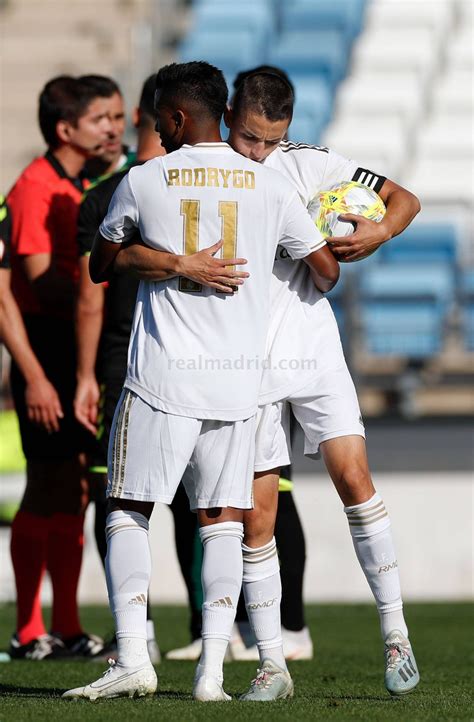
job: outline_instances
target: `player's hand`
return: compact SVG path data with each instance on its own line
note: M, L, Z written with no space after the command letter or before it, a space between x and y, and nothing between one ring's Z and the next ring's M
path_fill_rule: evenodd
M64 415L59 397L54 387L46 377L27 383L25 391L25 401L29 420L43 427L49 433L60 431L59 421Z
M96 421L97 421L100 392L99 386L95 377L91 377L79 378L73 403L74 407L74 413L77 420L88 430L95 435L97 431Z
M205 286L218 290L224 293L232 294L235 287L243 284L245 279L249 277L249 273L236 270L235 266L245 265L248 261L242 258L222 259L214 256L223 247L223 241L221 240L211 246L191 255L180 257L180 265L179 274Z
M345 221L349 221L355 225L355 232L345 237L334 237L326 238L327 242L338 261L343 262L352 262L361 260L376 251L382 243L389 239L383 224L383 221L379 223L359 215L351 214L340 214L339 219Z

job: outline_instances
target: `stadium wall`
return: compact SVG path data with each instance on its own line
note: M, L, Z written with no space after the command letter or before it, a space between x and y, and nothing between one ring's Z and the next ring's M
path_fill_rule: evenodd
M446 473L386 473L377 475L376 484L391 514L401 574L403 596L407 600L465 600L473 597L472 574L473 505L472 474L468 472ZM355 557L341 504L327 475L301 475L296 476L294 495L301 515L307 541L307 563L305 581L305 599L309 602L335 601L340 602L371 602L371 594ZM152 603L186 603L185 590L176 558L171 514L165 506L158 504L151 522L151 544L154 570L151 588ZM90 507L87 515L85 552L80 585L80 603L106 603L105 581L93 538L93 511ZM0 601L13 601L15 596L13 575L9 552L10 528L2 528L0 532ZM45 603L51 600L50 585L46 583L44 591ZM11 499L11 486L4 477L2 489L7 490ZM17 475L15 483L21 494L21 480Z

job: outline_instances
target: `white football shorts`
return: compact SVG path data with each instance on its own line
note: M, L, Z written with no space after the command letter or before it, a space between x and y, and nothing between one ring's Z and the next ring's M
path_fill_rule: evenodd
M257 415L257 425L255 449L255 461L254 468L256 472L269 470L274 468L287 466L291 463L290 458L291 447L290 432L290 414L289 405L285 402L276 402L259 407Z
M230 422L193 418L169 414L150 406L132 391L124 388L116 409L111 431L108 452L108 479L107 496L117 498L170 504L182 479L186 489L192 510L203 508L230 507L249 509L253 507L252 489L255 442L256 416L242 421Z
M352 435L366 436L355 387L345 362L336 368L326 369L324 373L315 376L311 383L290 396L287 400L274 403L259 409L259 422L257 427L255 456L256 460L255 470L262 471L279 466L279 459L285 459L285 455L291 454L290 423L289 407L304 432L304 453L308 456L317 455L322 442L335 438Z

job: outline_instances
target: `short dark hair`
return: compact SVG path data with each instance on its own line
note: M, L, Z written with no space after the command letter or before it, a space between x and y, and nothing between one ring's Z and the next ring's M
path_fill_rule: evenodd
M218 121L220 120L225 110L228 96L228 89L222 71L206 62L202 61L194 61L180 64L175 63L165 66L158 71L156 78L156 89L161 91L162 95L175 101L180 101L186 105L193 104L199 107L209 116Z
M234 83L235 91L232 101L232 107L235 113L239 114L243 108L254 111L265 116L270 121L291 120L293 115L294 97L293 85L284 71L270 66L261 66L255 69L239 73Z
M122 95L121 91L117 83L111 78L106 76L92 74L79 76L79 81L85 84L96 91L96 96L98 97L109 98L116 94Z
M96 90L72 76L63 75L54 78L45 85L39 96L38 118L41 132L46 143L51 148L58 148L59 140L56 131L56 125L61 120L65 120L76 126L80 118L85 114L90 103L98 97Z
M145 121L147 117L151 123L155 123L157 114L154 105L154 100L156 85L156 72L147 78L143 85L139 101L139 106L138 106L142 116L146 116Z
M263 73L271 75L272 74L277 76L284 80L289 86L294 96L295 94L295 88L289 76L285 70L276 66L268 65L261 65L251 69L239 72L233 82L233 88L235 92L240 84L248 77L255 74L261 74Z

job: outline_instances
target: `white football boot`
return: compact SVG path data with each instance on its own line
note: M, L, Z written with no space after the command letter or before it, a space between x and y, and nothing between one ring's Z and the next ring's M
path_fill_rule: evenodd
M394 696L404 695L410 693L418 685L420 678L413 652L409 641L399 630L393 630L385 640L385 650L384 650L386 662L385 677L385 685L389 693Z
M74 699L81 698L93 701L104 698L129 697L142 697L154 694L157 688L157 677L154 669L149 661L137 667L124 667L113 660L109 660L109 667L98 680L88 685L66 691L61 697L65 699Z

